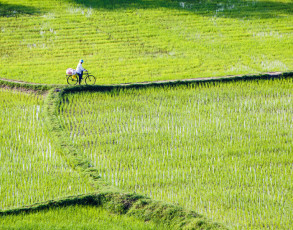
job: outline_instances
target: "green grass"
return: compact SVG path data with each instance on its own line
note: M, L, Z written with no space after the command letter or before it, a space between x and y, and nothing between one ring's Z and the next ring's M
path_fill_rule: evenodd
M69 195L73 195L88 192L93 190L88 183L87 180L71 169L62 157L56 153L49 134L44 125L43 97L32 94L26 94L19 92L0 89L0 102L1 106L0 115L0 203L0 209L6 209L18 207Z
M108 212L103 209L98 207L84 206L77 206L68 207L51 209L28 214L12 215L1 217L0 228L3 230L13 229L26 230L31 229L35 230L40 229L84 229L111 229L119 230L134 229L132 230L141 229L163 229L163 228L150 222L146 222L140 221L134 218L121 215L114 215Z
M292 217L292 144L293 139L292 104L293 80L289 79L266 81L220 83L159 88L116 90L108 92L66 94L60 107L60 122L68 131L72 144L76 145L84 158L91 159L93 165L99 169L101 177L118 187L146 195L153 198L178 204L203 214L234 229L258 229L262 228L285 229L290 228Z
M65 70L70 67L75 68L79 59L85 59L84 66L92 72L97 78L97 84L104 84L204 77L238 74L257 73L267 71L288 71L293 69L292 51L293 41L292 33L293 15L293 5L291 0L262 0L252 1L244 0L230 1L226 0L196 1L187 1L183 3L177 0L148 0L120 1L92 0L88 1L74 0L31 1L19 0L0 0L0 56L2 67L0 73L0 77L40 83L66 84L65 75Z

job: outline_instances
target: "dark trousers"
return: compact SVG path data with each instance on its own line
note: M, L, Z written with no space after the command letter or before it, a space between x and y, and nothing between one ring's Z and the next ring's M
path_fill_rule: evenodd
M79 83L80 85L81 81L83 75L83 71L81 71L81 74L77 73L79 77Z

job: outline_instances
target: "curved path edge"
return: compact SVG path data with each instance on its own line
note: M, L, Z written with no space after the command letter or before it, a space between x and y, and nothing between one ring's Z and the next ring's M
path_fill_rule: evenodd
M217 77L197 78L193 78L177 80L168 80L156 81L136 82L116 84L100 85L95 86L116 86L114 87L121 86L141 86L164 85L186 84L198 82L221 82L234 81L249 80L264 79L268 79L284 77L293 77L293 71L289 71L287 72L268 72L255 74L237 75L230 75ZM10 79L0 78L0 87L4 87L19 88L28 89L34 91L47 91L53 88L58 88L71 87L68 85L59 85L33 83L22 81L14 80ZM85 87L83 84L81 87ZM74 87L79 87L78 85Z

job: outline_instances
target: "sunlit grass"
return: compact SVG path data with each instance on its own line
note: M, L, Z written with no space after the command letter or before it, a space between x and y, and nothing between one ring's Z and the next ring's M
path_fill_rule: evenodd
M60 197L88 192L94 190L87 184L87 180L71 169L60 155L56 153L53 145L50 139L50 135L46 130L44 123L43 98L32 94L27 94L0 89L0 171L0 209L5 209L23 206Z
M148 222L148 223L123 215L114 215L98 207L84 206L70 206L72 207L57 208L44 211L40 211L35 213L28 214L12 215L1 217L0 227L2 230L11 229L22 229L20 230L29 229L71 229L69 230L78 229L113 229L118 230L131 229L135 230L140 229L163 229L163 228L152 223Z
M159 88L118 90L113 92L90 93L86 92L66 95L60 109L60 121L67 130L72 142L77 145L81 154L92 160L92 164L100 170L100 176L114 185L127 190L144 194L153 198L176 203L196 211L236 229L257 229L262 228L285 229L290 228L292 217L292 148L293 136L292 103L293 79L285 80L205 84L198 87L196 85Z
M166 0L102 1L54 0L50 1L0 0L4 12L0 19L0 52L1 64L6 67L0 69L0 77L43 83L66 84L65 70L70 67L75 69L79 59L85 59L84 66L92 72L97 78L97 84L102 84L205 77L238 74L256 73L270 71L288 71L293 69L292 50L293 40L292 33L293 15L293 5L291 0L282 0L252 1L244 0L230 1L226 0L216 1L170 1Z

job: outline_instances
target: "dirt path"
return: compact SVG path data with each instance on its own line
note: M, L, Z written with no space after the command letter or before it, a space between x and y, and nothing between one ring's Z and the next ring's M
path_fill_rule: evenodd
M177 81L184 82L190 82L195 81L193 82L207 80L222 79L226 79L238 77L240 78L246 76L255 76L268 75L273 77L274 76L276 77L281 75L285 72L265 72L263 73L254 74L238 75L231 75L215 77L197 78L182 79L172 80L167 80L151 81L139 82L135 82L116 84L110 84L115 86L120 85L126 85L139 84L144 85L156 83L166 83L171 82L169 83L175 82L179 82ZM0 80L10 82L22 84L27 84L43 86L48 85L48 84L35 83L27 82L19 80L15 80L11 79L0 78ZM67 85L52 85L51 83L51 86L61 87Z
M28 82L27 82L19 80L8 79L4 78L0 78L0 80L10 82L23 84L38 85L43 86L41 85L45 86L49 84L36 83ZM54 85L54 86L58 86L59 85ZM52 84L51 85L53 86Z
M145 84L162 83L166 83L171 82L169 83L175 82L179 82L177 81L184 82L190 82L195 81L193 82L206 80L223 79L228 79L238 77L240 78L246 76L258 76L265 75L274 76L276 77L281 75L285 72L266 72L264 73L255 74L237 75L231 75L215 77L197 78L182 79L172 80L151 81L147 82L136 82L130 83L112 84L115 85L123 85L140 84Z

